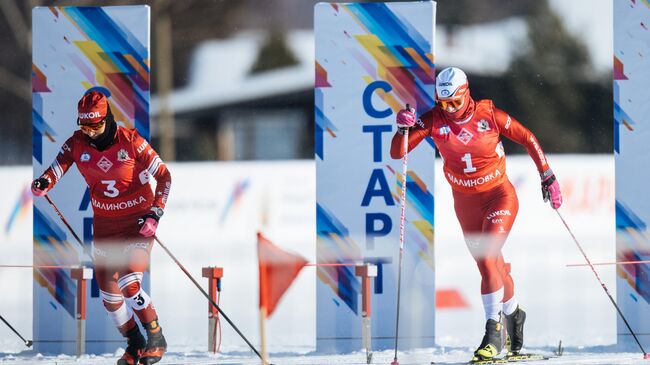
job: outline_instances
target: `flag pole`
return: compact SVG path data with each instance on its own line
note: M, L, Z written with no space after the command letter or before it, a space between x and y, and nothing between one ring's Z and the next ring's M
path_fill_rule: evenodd
M268 287L266 269L267 271L266 264L262 262L261 258L259 241L262 233L258 230L257 237L258 264L259 276L259 297L260 319L260 331L261 351L262 365L269 365L266 345L265 324L268 312L267 308L268 304L268 298L267 293Z
M266 344L265 324L266 320L273 312L276 305L280 298L290 285L307 261L300 256L288 253L275 246L263 236L261 232L258 232L257 250L258 258L259 282L260 333L262 352L261 358L264 365L269 365L269 359ZM278 278L279 273L285 275Z
M260 329L261 349L262 359L263 365L269 365L268 356L266 345L265 325L267 314L267 309L263 305L260 309Z

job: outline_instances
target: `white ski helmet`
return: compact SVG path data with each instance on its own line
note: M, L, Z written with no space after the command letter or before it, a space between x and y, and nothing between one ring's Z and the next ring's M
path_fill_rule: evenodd
M461 69L454 67L448 67L439 72L436 78L436 99L439 100L459 99L467 94L468 90L468 82L466 74Z

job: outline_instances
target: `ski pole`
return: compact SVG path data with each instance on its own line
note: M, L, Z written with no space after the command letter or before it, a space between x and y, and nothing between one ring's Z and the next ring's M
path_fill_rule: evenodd
M194 284L203 294L227 321L233 328L244 340L255 353L261 358L260 354L252 345L241 332L220 308L209 296L198 283L185 268L167 248L155 235L154 238L165 251L175 262L181 269L190 279ZM46 199L54 209L62 221L81 245L83 245L81 241L74 231L65 218L48 195L45 195Z
M240 336L253 351L258 357L264 361L261 355L237 327L223 311L219 306L205 291L193 277L189 272L160 240L157 236L153 235L155 240L172 259L185 274L192 282L218 311L221 315L231 326Z
M88 247L86 246L72 228L56 205L47 194L43 195L55 211L61 220L71 233L82 248L83 252L87 257L91 257L93 255L89 251Z
M25 340L16 329L14 329L0 314L0 320L6 324L24 343L27 347L31 347L33 343L33 341L29 340Z
M397 296L396 318L394 354L394 360L390 365L400 365L397 358L398 344L398 334L400 314L401 275L403 258L404 244L405 213L406 197L407 168L408 160L408 140L409 130L405 128L403 146L404 154L402 162L402 183L401 202L400 225L400 247L399 254L398 273ZM408 103L405 108L410 109Z
M46 199L53 208L66 227L67 227L77 241L81 246L82 248L86 248L85 247L82 241L69 224L63 215L48 195L46 193L45 197Z
M592 263L593 266L614 265L636 265L650 263L650 260L636 260L634 261L622 261L608 262ZM566 267L571 267L588 266L587 264L567 264Z
M586 254L582 247L571 230L563 217L560 213L559 210L555 209L556 212L576 244L594 274L613 305L614 305L618 313L643 353L645 359L649 359L650 355L646 353L639 340L626 319L623 314L619 307L611 295L606 286L599 276L593 265Z

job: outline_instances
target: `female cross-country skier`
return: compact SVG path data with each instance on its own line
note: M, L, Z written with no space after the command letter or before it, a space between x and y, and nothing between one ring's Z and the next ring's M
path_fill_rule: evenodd
M79 128L63 145L51 166L31 185L34 196L43 196L57 183L74 163L88 185L94 214L93 225L94 244L93 253L94 271L104 306L115 325L128 342L125 354L118 360L117 365L153 364L161 360L167 346L151 299L141 286L143 274L148 266L154 236L170 190L171 176L166 166L146 140L141 137L137 131L117 125L106 97L102 92L92 90L86 93L78 103L77 123ZM146 341L134 319L134 312L146 331ZM152 176L157 182L155 195L149 183Z
M452 188L455 212L462 228L467 247L475 260L481 275L481 291L486 320L484 338L474 354L472 361L494 359L503 349L503 321L510 340L509 356L518 355L523 345L523 330L526 314L519 305L515 296L513 280L510 274L510 264L505 262L501 250L512 227L518 211L518 200L515 189L507 177L505 155L500 139L502 135L524 146L533 160L541 177L541 188L544 201L550 201L552 208L558 209L562 203L560 187L539 143L533 134L507 113L495 107L491 100L474 101L470 95L467 77L463 71L453 66L440 71L436 79L436 105L417 119L413 109L408 108L400 111L396 119L398 129L391 143L391 157L397 159L403 157L404 132L408 129L408 151L413 150L425 137L432 137L442 158L444 175Z

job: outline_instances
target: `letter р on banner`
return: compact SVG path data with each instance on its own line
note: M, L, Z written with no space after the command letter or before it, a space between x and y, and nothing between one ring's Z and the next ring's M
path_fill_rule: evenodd
M117 6L113 7L37 7L32 10L33 38L32 88L33 92L33 173L36 178L49 166L66 140L77 128L77 102L89 88L100 87L109 97L115 119L128 127L137 129L144 138L149 138L150 71L149 66L150 10L149 6ZM80 247L44 199L34 199L34 264L64 265L90 262L90 244L92 240L92 211L85 182L76 169L71 169L50 194L75 232L84 239L84 247ZM38 352L76 354L76 339L75 306L75 283L67 269L35 269L33 325L34 349ZM123 339L105 313L96 285L91 285L87 291L86 352L98 354L113 352L123 344ZM149 281L145 274L144 288L148 291Z
M315 6L316 77L315 82L315 154L317 169L317 256L318 262L370 262L378 265L378 275L373 284L372 342L375 350L392 348L394 341L401 185L401 161L389 157L390 142L395 132L394 115L407 104L414 106L420 114L432 108L435 82L434 47L436 2L411 2L402 3L322 3ZM403 306L400 321L400 349L434 346L434 315L435 303L433 241L433 214L434 150L432 142L424 144L410 154L407 187L406 237L403 267L402 296ZM318 267L317 298L317 351L322 352L349 352L362 349L361 336L360 280L354 274L354 267Z

